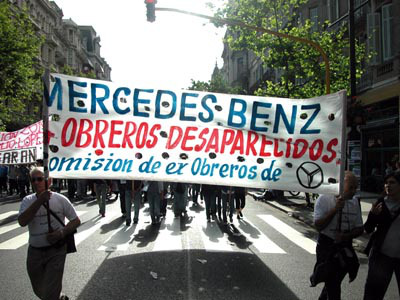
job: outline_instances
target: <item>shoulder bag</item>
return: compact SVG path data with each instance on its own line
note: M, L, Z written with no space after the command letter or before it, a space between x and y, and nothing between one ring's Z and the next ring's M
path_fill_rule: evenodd
M75 231L65 236L64 237L64 238L56 242L54 245L57 248L62 247L65 243L67 247L67 254L69 253L73 253L77 252L76 246L75 243L74 234L78 232L77 231L75 228ZM52 211L49 207L44 204L43 205L50 213L64 228L65 226L65 225L62 221L57 215L57 214Z

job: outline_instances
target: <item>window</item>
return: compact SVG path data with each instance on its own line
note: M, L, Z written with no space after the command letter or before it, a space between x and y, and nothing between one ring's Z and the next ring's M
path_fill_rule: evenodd
M392 4L383 5L380 12L373 13L367 14L367 29L368 39L367 43L368 53L372 55L371 61L371 65L375 65L392 59L394 55L393 51L392 42L393 15L393 9Z
M393 52L391 43L392 41L391 37L392 33L393 19L393 13L392 4L387 4L389 5L384 5L382 8L382 47L383 61L390 60L393 56Z
M74 65L73 64L73 53L72 49L68 49L68 51L67 64L70 66Z
M318 7L314 7L309 9L309 16L310 20L312 23L312 31L314 32L318 30Z
M371 54L371 59L370 63L371 65L375 65L380 63L380 51L381 53L380 46L380 14L378 13L372 13L367 15L367 33L368 37L367 44L367 49L370 56Z
M74 33L72 29L69 29L69 32L68 37L70 42L72 43L74 38Z
M341 0L328 0L328 9L329 19L332 23L333 22L339 18L339 1Z

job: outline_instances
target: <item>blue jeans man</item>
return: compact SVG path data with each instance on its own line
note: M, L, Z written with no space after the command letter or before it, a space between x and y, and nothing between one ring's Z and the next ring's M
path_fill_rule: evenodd
M133 224L137 224L139 219L139 213L141 202L141 192L139 191L126 190L125 193L126 214L126 225L130 227L131 221L131 216L132 198L133 195L134 212Z
M152 224L158 224L160 221L160 202L163 196L163 184L162 182L154 181L149 181L147 196L149 204L149 209L152 222Z

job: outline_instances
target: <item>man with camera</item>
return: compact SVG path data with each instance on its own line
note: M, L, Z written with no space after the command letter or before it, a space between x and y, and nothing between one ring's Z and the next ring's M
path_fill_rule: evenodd
M27 257L27 270L34 293L41 299L49 300L68 299L65 295L61 295L64 266L67 252L67 246L64 242L67 236L74 233L80 222L75 210L69 200L64 196L58 193L49 191L46 186L43 168L37 168L33 169L30 173L30 177L33 188L36 193L24 197L21 203L18 219L19 224L22 226L28 225L29 233L29 245ZM60 220L64 221L66 217L70 221L65 226L61 224Z

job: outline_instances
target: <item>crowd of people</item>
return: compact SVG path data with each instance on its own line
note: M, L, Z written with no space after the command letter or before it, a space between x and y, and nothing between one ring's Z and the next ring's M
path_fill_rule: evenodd
M55 180L51 183L52 193L44 187L44 175L41 168L27 166L0 166L1 184L1 193L16 194L23 198L18 219L21 226L28 225L30 235L27 262L28 272L34 292L42 299L60 299L56 295L60 295L63 269L56 272L51 266L55 264L64 265L66 252L65 247L54 247L56 243L79 227L80 221L71 202L88 200L96 198L99 206L99 216L105 217L108 200L119 200L121 213L128 227L139 222L140 209L147 200L152 225L159 224L167 212L167 203L172 202L172 210L175 218L186 218L188 202L192 200L193 206L198 206L200 201L205 208L205 217L208 222L217 221L223 225L233 222L233 218L243 219L243 210L246 204L247 188L176 182L163 182L159 181L84 179ZM314 224L319 233L317 243L316 256L317 260L310 280L313 287L322 281L324 285L319 299L341 299L341 283L348 273L351 282L356 278L359 266L357 254L353 248L352 240L364 233L373 233L365 251L369 258L368 271L364 292L364 300L375 299L383 299L394 272L399 287L400 280L400 172L393 170L384 176L383 193L372 206L366 222L362 220L360 200L356 195L358 181L354 174L348 171L345 174L343 192L339 195L320 195L315 204L314 211ZM50 206L62 220L68 219L69 223L61 226L51 219L51 227L43 218L47 217L46 205ZM53 278L53 284L49 287L47 281L38 278ZM66 188L68 197L58 193ZM35 193L29 194L31 187Z
M7 195L18 195L21 199L27 195L31 191L31 186L29 178L29 174L31 166L23 164L21 165L15 165L17 166L11 165L7 166L3 165L0 165L0 196Z
M139 212L144 202L148 202L151 221L152 224L158 224L166 214L166 209L168 201L172 201L172 209L175 217L187 217L187 204L192 201L194 206L198 206L200 201L204 203L207 221L218 220L224 224L228 224L228 219L232 224L234 216L240 220L243 216L242 210L245 208L245 201L246 189L242 187L235 187L193 184L178 182L145 181L137 180L109 180L97 179L93 180L81 179L67 181L68 198L72 201L79 201L96 197L99 207L99 214L105 218L107 201L119 199L122 217L126 219L126 225L137 224L139 220ZM58 181L53 185L53 189L60 190L64 188L62 181ZM133 219L132 216L132 206L133 208Z

